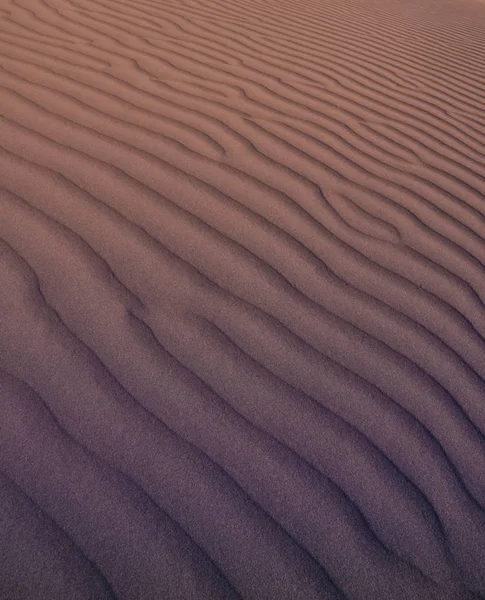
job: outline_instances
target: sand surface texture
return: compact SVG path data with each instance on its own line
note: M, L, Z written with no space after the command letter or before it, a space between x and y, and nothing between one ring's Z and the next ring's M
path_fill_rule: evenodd
M474 600L485 597L485 3L450 0L2 0L0 10L0 600Z

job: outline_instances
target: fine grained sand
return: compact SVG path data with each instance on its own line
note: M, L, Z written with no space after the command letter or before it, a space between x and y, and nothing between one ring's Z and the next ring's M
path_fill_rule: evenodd
M0 5L0 600L237 600L466 600L485 596L485 3L457 0L3 0Z

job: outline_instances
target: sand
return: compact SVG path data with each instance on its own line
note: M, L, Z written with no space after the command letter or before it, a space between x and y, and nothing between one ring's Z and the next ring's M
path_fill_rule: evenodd
M485 596L485 3L465 0L3 0L0 9L0 600L477 600Z

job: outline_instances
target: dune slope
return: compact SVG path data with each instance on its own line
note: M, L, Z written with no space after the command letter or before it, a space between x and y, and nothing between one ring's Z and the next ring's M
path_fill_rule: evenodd
M485 15L485 4L467 1L278 0L4 0L0 14L0 600L62 599L176 600L468 600L485 598Z

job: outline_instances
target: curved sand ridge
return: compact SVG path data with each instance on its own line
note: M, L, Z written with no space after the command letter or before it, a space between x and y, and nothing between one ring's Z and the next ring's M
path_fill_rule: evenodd
M9 0L0 11L0 600L60 599L459 600L485 598L485 76L485 5L466 1L421 2L245 0Z

